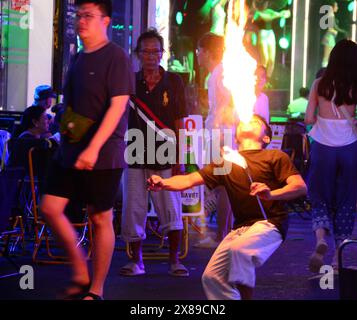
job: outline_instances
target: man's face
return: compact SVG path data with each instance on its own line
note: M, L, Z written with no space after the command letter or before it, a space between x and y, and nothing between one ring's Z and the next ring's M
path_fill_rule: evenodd
M49 128L49 120L47 114L44 112L38 120L34 120L34 124L37 129L42 133L40 134L48 132Z
M265 131L265 124L257 117L253 116L251 120L247 123L245 123L241 121L237 127L236 136L238 143L244 141L242 140L248 139L253 140L259 142L268 142L263 140L267 137Z
M103 13L97 5L90 3L84 4L78 7L76 15L76 26L77 32L81 39L81 40L85 40L93 38L101 37L103 33L105 33L110 22L110 18L103 15Z
M208 64L209 60L209 54L208 50L205 49L201 47L198 47L196 51L197 59L199 66L203 68L207 69Z
M145 39L141 41L139 50L138 55L138 57L142 65L143 69L151 69L151 70L159 68L161 60L163 55L163 51L161 47L160 42L158 39L154 38L149 38L151 39Z
M260 68L258 68L256 72L257 79L256 82L256 90L258 93L262 92L265 86L267 81L267 77L266 72L264 69Z

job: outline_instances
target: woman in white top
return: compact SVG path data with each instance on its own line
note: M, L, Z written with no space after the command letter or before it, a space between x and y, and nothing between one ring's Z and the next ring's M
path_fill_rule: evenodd
M357 100L357 43L347 40L341 40L332 50L327 68L323 76L313 83L306 112L305 119L306 124L314 124L309 134L314 140L311 149L311 165L309 171L309 194L312 207L313 229L316 235L316 245L315 250L310 259L310 271L319 272L320 268L324 263L323 259L328 247L325 239L326 235L332 233L335 240L336 249L341 242L351 236L354 224L357 198L357 130L355 116ZM337 267L337 251L336 251L332 264Z

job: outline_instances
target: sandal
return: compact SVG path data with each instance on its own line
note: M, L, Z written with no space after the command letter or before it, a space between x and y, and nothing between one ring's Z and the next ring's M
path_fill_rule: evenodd
M84 300L84 298L89 297L90 297L94 300L104 300L103 297L100 296L91 292L88 292L86 293L81 296L81 300Z
M189 276L189 272L187 268L182 264L181 263L177 263L175 264L171 264L168 273L169 275L177 277L187 277Z
M133 262L131 262L129 263L120 269L120 275L125 276L137 276L146 274L144 266L138 265L140 264Z
M67 288L62 290L59 294L60 299L63 300L80 300L84 293L85 294L90 289L91 283L86 284L82 284L72 280ZM68 292L73 291L75 292L70 293Z

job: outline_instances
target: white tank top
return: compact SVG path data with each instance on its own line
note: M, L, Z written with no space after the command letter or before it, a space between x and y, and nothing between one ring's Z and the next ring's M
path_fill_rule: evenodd
M348 119L342 119L341 115L335 103L336 92L334 92L331 102L332 111L338 119L331 119L323 118L317 115L317 120L309 134L313 139L320 143L324 145L335 147L339 147L348 145L354 143L357 139L357 135L350 122Z
M351 125L348 120L344 119L328 119L317 116L317 120L309 134L314 140L324 145L335 147L339 147L343 146L348 145L357 141L357 136L354 132Z

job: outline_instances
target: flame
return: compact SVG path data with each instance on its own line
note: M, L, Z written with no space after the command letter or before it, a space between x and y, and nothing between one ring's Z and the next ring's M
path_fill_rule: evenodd
M247 169L248 167L247 163L244 157L236 150L234 150L227 146L224 146L223 149L224 152L223 157L224 160L231 162L243 168L243 169Z
M256 102L256 96L255 92L256 80L255 72L257 67L257 63L246 50L243 44L244 29L247 19L247 10L245 6L245 0L229 0L228 17L228 21L226 26L225 43L225 50L223 58L223 81L224 85L231 93L235 111L240 121L249 122L253 115L254 106ZM235 16L238 16L238 24L236 21Z

